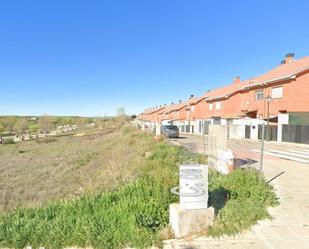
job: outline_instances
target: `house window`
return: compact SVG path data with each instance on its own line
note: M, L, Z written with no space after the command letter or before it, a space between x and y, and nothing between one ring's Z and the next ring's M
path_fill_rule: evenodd
M219 117L214 117L213 120L213 125L221 125L221 118Z
M263 94L263 90L258 90L256 91L255 92L255 100L260 101L258 100L263 100L264 96Z
M194 106L192 106L191 109L191 111L194 111Z
M215 106L216 110L222 109L221 108L221 102L216 102Z
M274 87L276 88L272 88L272 98L281 98L283 95L283 88L281 87Z
M210 103L209 106L209 110L213 110L213 103Z

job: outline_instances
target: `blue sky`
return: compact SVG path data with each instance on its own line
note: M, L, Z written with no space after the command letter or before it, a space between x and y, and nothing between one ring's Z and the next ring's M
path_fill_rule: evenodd
M108 0L44 0L9 0L0 2L0 90L1 94L0 115L8 114L37 115L45 113L57 115L113 115L117 107L124 106L128 113L137 113L148 107L188 98L190 94L200 95L206 91L230 83L237 74L244 79L260 74L278 65L286 53L294 52L297 58L309 55L309 1L305 0L250 0L219 1L177 0Z

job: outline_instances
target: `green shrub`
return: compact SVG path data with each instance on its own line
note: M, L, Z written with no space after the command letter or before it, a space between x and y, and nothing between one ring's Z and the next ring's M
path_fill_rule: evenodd
M38 125L37 125L36 121L30 121L28 125L28 128L29 132L33 133L38 131L39 129Z
M273 189L259 173L254 169L246 170L246 171L239 169L228 175L224 175L211 171L209 178L209 204L215 207L217 215L215 221L215 226L210 229L209 234L213 236L219 237L225 234L235 235L255 224L258 220L269 217L266 207L278 205L278 199L273 191Z

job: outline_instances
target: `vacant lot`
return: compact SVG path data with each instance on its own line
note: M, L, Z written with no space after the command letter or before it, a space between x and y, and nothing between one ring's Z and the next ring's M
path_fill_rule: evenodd
M153 141L150 137L144 135L130 127L123 127L121 130L114 127L105 127L104 129L92 131L92 134L87 133L82 136L71 136L52 138L41 142L33 141L29 141L11 145L0 145L0 211L7 211L19 206L26 207L39 205L55 199L71 197L86 192L101 191L107 189L115 188L120 183L136 177L139 168L144 155L150 148Z
M178 185L178 164L192 162L205 164L205 159L202 155L194 154L180 147L175 147L164 141L155 141L151 135L147 135L133 127L125 126L120 129L110 128L94 131L98 134L90 134L80 137L64 137L38 143L34 142L1 147L1 159L6 162L1 167L1 178L4 208L11 211L0 214L0 247L9 248L24 248L28 245L38 248L42 246L56 249L70 246L102 248L123 248L127 246L142 248L160 244L160 240L170 238L171 234L168 228L168 208L170 203L177 201L177 197L170 192L170 188ZM253 170L246 171L237 170L228 176L209 171L209 205L215 207L216 212L215 225L207 233L213 236L234 235L255 224L257 220L268 217L267 207L277 205L277 199L268 183ZM10 210L19 205L24 206L36 206L48 201L49 203L39 208L21 208Z

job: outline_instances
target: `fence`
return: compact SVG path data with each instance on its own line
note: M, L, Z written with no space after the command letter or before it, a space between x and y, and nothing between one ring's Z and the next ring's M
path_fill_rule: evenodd
M264 136L266 140L271 141L277 141L278 130L278 126L276 125L270 125L267 127L266 125L264 131ZM258 139L262 139L262 125L258 125Z
M283 125L282 130L282 140L283 142L287 142L300 143L309 144L309 126L295 125Z

